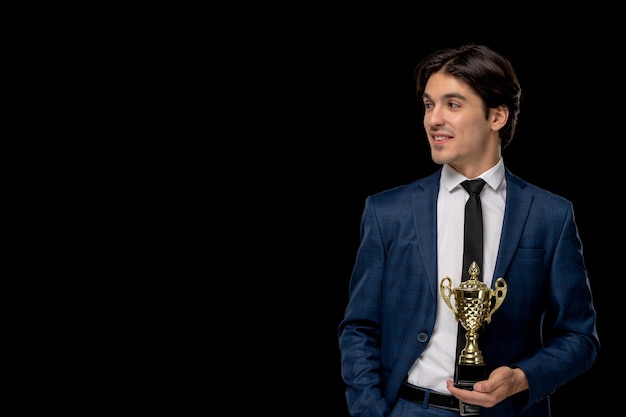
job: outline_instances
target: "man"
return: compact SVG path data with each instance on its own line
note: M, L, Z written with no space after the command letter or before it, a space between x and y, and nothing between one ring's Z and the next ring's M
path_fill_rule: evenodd
M361 239L350 282L349 299L339 330L342 376L345 382L348 408L352 417L421 416L458 416L467 403L470 415L493 416L550 416L550 393L590 368L596 360L600 344L596 330L596 315L571 202L522 180L506 169L501 152L513 139L520 107L521 89L515 72L508 59L484 45L465 45L459 48L438 51L425 58L416 68L417 96L424 104L424 123L433 161L442 166L431 176L367 197L361 221ZM458 288L463 268L464 206L469 196L460 183L481 177L486 183L480 195L484 225L484 256L479 276L491 289L499 276L507 282L507 295L489 322L481 327L478 345L485 359L488 377L473 384L472 389L458 388L454 380L458 324L455 315L443 300L440 284L445 276Z

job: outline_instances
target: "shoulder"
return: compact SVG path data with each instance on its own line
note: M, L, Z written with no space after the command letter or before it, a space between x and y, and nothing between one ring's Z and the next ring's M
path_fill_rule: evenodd
M507 193L507 198L511 197L532 199L534 203L543 204L557 208L569 209L572 205L571 201L562 196L522 179L506 169Z
M412 182L384 190L368 196L367 199L370 202L375 202L378 204L390 203L391 204L396 203L400 201L417 197L424 197L438 192L439 186L439 181L441 174L441 168L431 175L418 179Z

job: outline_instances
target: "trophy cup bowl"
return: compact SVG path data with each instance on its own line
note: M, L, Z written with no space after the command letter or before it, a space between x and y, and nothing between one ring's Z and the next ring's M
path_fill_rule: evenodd
M456 288L452 288L452 280L448 277L443 278L440 284L442 298L448 307L455 315L456 319L466 331L465 337L466 341L465 346L459 356L455 371L456 377L455 385L464 388L471 388L475 382L486 378L485 361L477 343L478 331L485 323L489 323L493 314L501 305L507 293L507 285L502 276L495 281L495 289L491 289L477 279L480 270L476 262L472 262L469 269L470 278L462 283ZM454 307L450 299L454 295Z

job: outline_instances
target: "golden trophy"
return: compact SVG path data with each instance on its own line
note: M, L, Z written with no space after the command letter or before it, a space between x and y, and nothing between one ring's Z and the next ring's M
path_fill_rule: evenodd
M507 293L507 285L502 276L495 281L495 290L490 289L482 282L477 279L480 270L476 262L472 262L468 270L470 278L463 282L456 288L452 288L452 283L449 277L443 278L440 284L442 297L448 307L454 312L456 319L466 331L465 337L466 341L465 346L459 356L455 371L455 386L471 390L474 383L487 378L485 361L477 343L478 331L484 323L489 323L493 314L501 305ZM455 307L452 306L450 298L453 294Z

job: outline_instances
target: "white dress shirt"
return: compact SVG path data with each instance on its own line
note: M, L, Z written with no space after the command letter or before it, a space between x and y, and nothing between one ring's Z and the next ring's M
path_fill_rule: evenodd
M451 279L453 288L457 288L461 282L462 268L467 266L462 266L464 239L464 220L465 204L470 196L459 183L468 179L448 165L444 163L441 178L437 206L437 247L438 289L436 322L428 345L409 371L408 382L414 385L449 395L446 385L446 379L453 379L457 356L456 352L458 324L454 314L445 303L441 296L440 283L445 276ZM504 165L502 157L495 166L477 177L485 180L486 184L480 195L482 208L484 244L483 265L479 265L480 271L479 277L489 288L492 282L504 215L506 196L506 185Z

